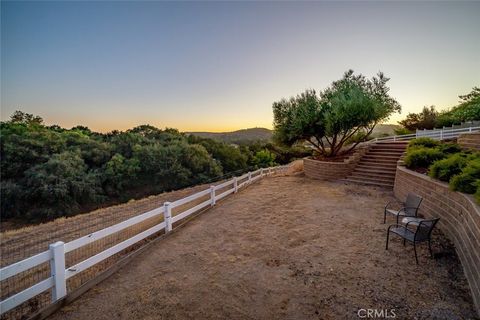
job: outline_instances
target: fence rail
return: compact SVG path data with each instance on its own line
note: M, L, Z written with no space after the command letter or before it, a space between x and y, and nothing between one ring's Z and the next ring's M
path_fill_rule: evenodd
M289 165L281 166L259 169L231 179L218 185L213 185L208 189L196 193L172 202L165 202L163 206L157 208L133 217L124 221L66 243L59 241L50 245L48 250L7 266L0 269L0 282L7 279L46 263L50 262L50 276L27 288L0 301L0 314L4 314L25 302L51 289L51 303L64 298L67 294L67 279L68 279L137 243L161 231L167 233L172 230L172 224L179 221L204 208L215 205L217 201L266 176L276 173L284 172ZM163 215L163 221L138 234L71 266L66 266L66 253L88 245L96 241L160 215ZM208 199L172 217L172 209L176 208L209 195ZM215 193L228 187L228 189L219 194Z
M469 127L459 128L455 129L454 127L448 128L437 129L427 130L418 130L413 134L398 135L376 138L370 141L375 142L400 141L407 141L413 139L422 137L426 137L431 138L437 140L443 140L456 138L460 135L465 133L469 133L477 131L480 131L480 126L473 126Z

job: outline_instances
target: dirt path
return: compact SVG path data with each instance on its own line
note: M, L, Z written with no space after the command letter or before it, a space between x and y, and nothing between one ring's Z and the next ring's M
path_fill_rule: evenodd
M428 259L426 247L419 250L421 265L415 266L412 246L404 248L398 240L394 240L389 251L384 250L386 225L381 224L382 209L385 202L392 199L392 192L376 188L316 181L303 177L275 177L262 180L236 195L227 199L189 223L185 227L157 244L110 278L85 294L78 300L54 315L52 319L327 319L358 319L358 309L385 309L396 314L397 319L467 319L475 316L467 285L457 261L451 254L443 254L435 260ZM444 242L437 234L435 238L434 251L445 251Z

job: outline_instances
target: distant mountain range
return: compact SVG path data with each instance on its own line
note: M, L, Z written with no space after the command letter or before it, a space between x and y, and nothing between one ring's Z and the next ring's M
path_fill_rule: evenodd
M272 137L272 130L264 128L250 128L248 129L244 129L231 132L187 132L185 133L195 135L200 137L213 139L229 143L249 142L256 141L269 141Z
M228 143L236 143L258 141L269 141L272 137L272 130L264 128L251 128L247 129L244 129L231 132L187 132L185 133L195 135L200 137L213 139L221 141ZM399 125L387 124L380 124L382 125L377 125L373 132L373 136L377 137L385 135L394 135L394 129L399 128Z

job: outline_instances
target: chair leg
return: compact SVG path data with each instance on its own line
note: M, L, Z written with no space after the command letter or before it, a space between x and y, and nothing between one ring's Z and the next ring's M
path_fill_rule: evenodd
M433 254L431 246L431 241L429 238L428 243L429 252L432 259L433 258Z
M417 243L413 242L414 248L415 258L417 266L419 264L418 261L417 252L416 248L416 244Z
M406 239L404 237L403 242L403 246L406 246Z
M389 231L387 231L386 246L386 250L388 250L389 235Z
M383 222L385 225L386 221L386 217L387 213L385 209L384 211L384 220Z

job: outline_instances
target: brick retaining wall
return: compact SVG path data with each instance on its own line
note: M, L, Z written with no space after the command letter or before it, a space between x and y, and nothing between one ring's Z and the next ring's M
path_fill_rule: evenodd
M312 178L322 180L335 180L344 178L348 176L353 170L363 154L365 154L368 150L368 146L364 146L358 148L352 156L348 158L341 162L323 161L316 160L308 158L303 158L304 164L304 171L306 176Z
M462 148L467 149L473 149L480 150L480 132L475 132L471 133L468 133L460 135L457 139L457 142Z
M419 213L427 217L440 217L439 227L453 242L463 267L464 272L469 284L475 305L478 313L480 314L480 208L471 196L461 193L452 191L448 188L448 184L435 180L429 177L407 169L402 166L398 166L397 169L394 190L395 196L402 201L405 199L408 192L413 192L418 194L424 198Z

